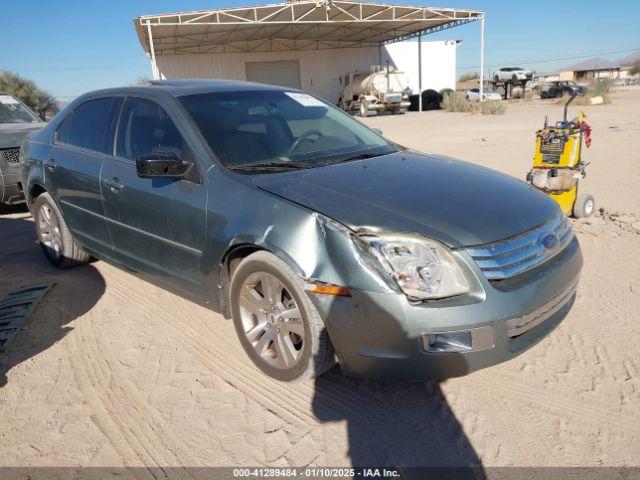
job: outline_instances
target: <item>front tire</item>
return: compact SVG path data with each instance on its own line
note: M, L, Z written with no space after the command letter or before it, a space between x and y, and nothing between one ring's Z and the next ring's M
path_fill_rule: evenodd
M287 264L269 252L259 251L243 259L233 274L230 287L230 301L232 317L237 334L245 351L259 369L268 376L281 381L290 382L304 381L321 375L335 364L333 347L320 315L304 291L305 283Z
M51 264L58 268L64 269L83 264L90 260L90 256L74 239L57 205L51 196L45 192L40 195L35 199L34 216L37 237L45 255Z

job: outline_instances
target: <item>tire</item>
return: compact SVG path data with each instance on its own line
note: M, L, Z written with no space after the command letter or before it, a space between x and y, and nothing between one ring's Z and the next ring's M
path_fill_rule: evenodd
M512 83L514 84L518 83L519 80L517 75L515 73L512 77Z
M497 83L495 84L500 83L500 76L496 74L494 77L494 82Z
M359 109L359 113L361 117L368 117L369 115L369 111L365 100L361 100L360 103Z
M35 199L34 216L37 237L45 255L51 264L60 269L64 269L84 264L90 260L90 256L74 239L57 205L50 195L44 192Z
M595 202L594 197L590 194L585 194L579 193L574 204L572 211L573 217L577 219L582 218L587 218L591 216L595 210Z
M230 287L230 304L233 321L239 339L245 351L257 367L265 374L279 381L290 382L304 381L319 376L335 364L334 349L319 313L304 291L305 283L287 264L271 253L264 251L260 251L247 256L234 271ZM299 315L284 319L278 315L295 311L297 306ZM270 287L279 294L274 295L275 302L268 301ZM276 287L280 281L281 290ZM292 351L295 357L288 357ZM275 303L281 306L272 307Z
M440 109L440 105L442 101L440 94L434 90L430 89L422 92L422 101L423 111L437 110Z

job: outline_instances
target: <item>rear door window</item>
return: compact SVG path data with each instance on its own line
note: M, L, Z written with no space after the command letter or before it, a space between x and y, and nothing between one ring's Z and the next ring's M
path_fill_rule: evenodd
M102 98L94 100L90 100L75 108L70 119L68 117L61 125L57 133L57 140L72 145L98 152L110 154L112 150L110 130L110 121L115 104L115 98Z

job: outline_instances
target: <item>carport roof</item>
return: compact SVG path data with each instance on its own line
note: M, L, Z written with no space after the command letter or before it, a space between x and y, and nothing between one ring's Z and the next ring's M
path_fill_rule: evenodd
M484 15L483 11L429 7L417 7L366 2L320 0L315 1L305 0L278 4L144 16L134 19L137 35L145 51L159 55L206 53L267 52L326 49L352 47L376 46L454 27L481 19Z

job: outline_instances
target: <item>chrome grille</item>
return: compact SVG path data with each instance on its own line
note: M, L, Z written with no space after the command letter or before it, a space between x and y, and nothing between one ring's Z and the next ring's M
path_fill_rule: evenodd
M18 164L20 155L20 148L11 148L5 149L0 150L0 156L9 164Z
M550 259L564 249L569 243L573 237L573 232L567 218L564 214L559 214L557 217L534 229L503 241L475 247L467 248L466 250L489 280L502 280L510 278L536 267Z

